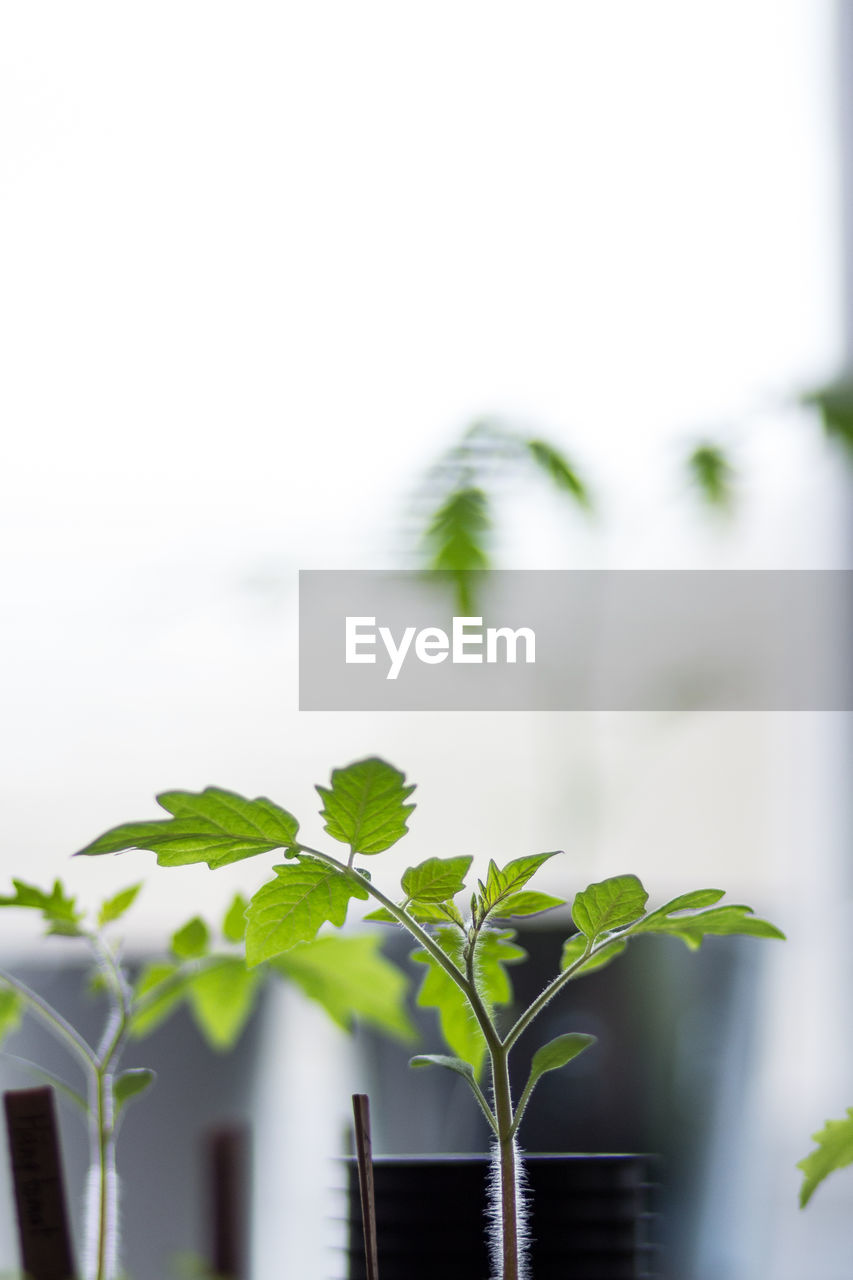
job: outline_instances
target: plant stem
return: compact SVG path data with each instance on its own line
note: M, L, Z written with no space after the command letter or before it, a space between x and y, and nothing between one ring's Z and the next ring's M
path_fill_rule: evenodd
M530 1024L554 997L575 975L582 965L615 940L610 936L596 949L589 939L582 955L549 983L537 998L519 1018L501 1042L507 1049L511 1047Z
M46 1001L22 982L1 971L0 980L16 992L27 1004L32 1012L80 1061L86 1074L89 1098L88 1113L89 1127L90 1169L87 1190L87 1264L90 1269L88 1280L113 1280L115 1268L115 1249L117 1218L115 1155L115 1133L111 1065L122 1045L127 1024L126 985L113 954L93 935L88 940L96 954L99 966L107 975L111 1009L101 1048L96 1053L65 1018Z
M94 1052L70 1023L40 996L25 984L4 971L0 971L0 982L10 987L30 1005L32 1011L55 1036L80 1059L87 1071L93 1069L96 1061Z
M90 1236L90 1247L94 1244L92 1274L95 1280L113 1280L116 1269L117 1216L118 1212L117 1195L118 1189L115 1156L115 1124L112 1074L107 1070L99 1069L94 1076L91 1115L90 1140L93 1156L90 1176L94 1182L93 1192L97 1208L87 1225Z
M486 1041L492 1068L496 1129L498 1145L500 1196L500 1250L501 1280L520 1280L521 1270L518 1196L517 1191L517 1155L514 1137L514 1118L508 1064L510 1042L502 1041L477 987L475 968L475 952L482 923L473 925L464 948L465 968L464 974L431 936L407 911L396 904L356 870L350 863L346 865L318 850L300 844L295 847L339 871L366 891L393 915L448 974L465 995Z
M133 996L123 969L115 954L99 935L91 934L88 939L105 980L110 999L110 1012L99 1048L91 1085L90 1120L90 1182L88 1193L92 1198L88 1211L87 1230L87 1259L90 1263L92 1280L115 1280L118 1264L118 1182L116 1166L116 1123L114 1089L114 1070L125 1044L133 1011Z
M508 1065L508 1051L502 1047L491 1054L495 1108L498 1127L498 1145L500 1192L500 1240L501 1280L519 1280L520 1270L517 1189L516 1150L513 1134L513 1115Z
M519 1229L519 1208L517 1194L517 1155L514 1137L514 1121L508 1059L510 1050L502 1043L476 985L475 966L476 949L483 922L471 928L465 950L466 972L472 993L468 998L478 1022L485 1036L491 1062L499 1165L499 1214L495 1216L500 1225L500 1234L494 1249L495 1261L500 1250L501 1280L519 1280L521 1269Z

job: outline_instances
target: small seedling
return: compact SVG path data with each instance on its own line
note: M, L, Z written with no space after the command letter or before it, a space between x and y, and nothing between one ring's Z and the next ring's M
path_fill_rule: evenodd
M202 1033L213 1049L225 1051L236 1043L252 1011L264 981L273 976L288 978L324 1007L336 1022L347 1029L357 1017L400 1039L411 1041L415 1035L404 1008L407 980L397 968L379 954L378 937L324 937L268 964L246 968L243 950L246 901L237 894L223 917L218 941L203 918L194 917L171 935L168 958L149 963L134 975L114 938L115 927L133 904L142 885L136 884L106 900L89 919L58 880L49 892L15 879L13 896L0 898L0 906L26 908L40 912L50 934L78 939L93 962L92 988L106 1000L107 1011L101 1038L91 1045L59 1011L14 975L0 970L0 1038L15 1030L25 1012L36 1018L69 1052L82 1070L85 1085L81 1090L35 1063L13 1059L41 1080L51 1084L78 1107L88 1125L90 1166L86 1195L85 1254L83 1272L85 1280L117 1280L120 1258L116 1142L125 1107L151 1086L155 1073L145 1068L120 1068L128 1043L153 1031L182 1003L186 1003Z
M368 919L402 925L419 946L413 957L427 968L417 1002L436 1008L450 1054L418 1055L413 1066L441 1066L465 1078L494 1135L498 1170L493 1257L495 1273L505 1280L517 1280L524 1274L516 1135L535 1085L545 1073L562 1068L594 1044L594 1036L573 1032L558 1036L533 1053L527 1082L516 1100L510 1088L509 1057L520 1036L573 979L607 965L644 933L677 937L696 950L705 936L742 934L763 938L781 938L783 933L742 905L718 905L724 891L706 888L684 894L649 912L646 892L636 875L620 875L590 885L574 897L571 914L577 931L565 940L560 970L527 1009L507 1027L499 1012L513 1000L507 966L525 957L506 922L566 906L565 900L527 887L536 873L557 854L549 852L514 859L501 868L492 860L484 878L468 884L472 856L432 857L403 872L400 891L389 895L377 886L362 859L385 852L405 835L413 806L404 773L375 757L332 771L330 787L318 786L327 834L349 848L345 860L300 842L297 818L265 797L253 800L213 787L199 793L173 792L159 799L170 817L114 828L80 852L89 856L138 848L153 850L164 867L202 861L215 868L253 855L281 850L286 859L248 903L245 945L248 970L298 955L324 924L343 926L351 898L378 903ZM487 1060L489 1065L488 1097L480 1082ZM342 969L337 978L344 987L352 978Z

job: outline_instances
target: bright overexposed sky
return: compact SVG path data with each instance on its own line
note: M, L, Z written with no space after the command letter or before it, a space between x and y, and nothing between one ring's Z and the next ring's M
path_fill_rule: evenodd
M167 3L6 4L0 13L0 415L4 436L0 489L6 814L4 866L50 862L117 820L139 815L157 789L210 782L271 791L286 766L320 751L326 728L295 713L294 580L297 568L399 564L407 496L434 455L475 415L494 413L556 439L584 469L601 503L592 527L530 490L508 504L505 564L632 567L701 564L829 567L845 562L831 518L837 462L804 414L778 405L834 372L841 355L840 224L831 4L808 0L576 3ZM686 443L705 432L722 436L744 467L745 502L734 533L698 514L679 472ZM408 729L351 717L330 727L345 754L409 735ZM413 755L425 734L411 726Z

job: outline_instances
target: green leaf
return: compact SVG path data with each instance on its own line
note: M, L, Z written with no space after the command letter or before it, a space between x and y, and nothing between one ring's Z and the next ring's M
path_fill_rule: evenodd
M648 895L637 877L633 875L622 875L589 885L587 889L576 895L572 908L572 917L577 928L588 937L594 939L600 934L631 923L643 914Z
M625 949L628 941L623 937L617 937L600 949L576 970L576 975L587 973L604 967L619 956ZM580 958L584 951L588 940L584 935L579 933L571 937L565 942L562 952L560 968L562 971L568 968Z
M596 1037L579 1033L567 1033L559 1036L540 1048L533 1056L528 1084L531 1089L543 1074L563 1067L596 1042Z
M420 949L411 954L413 960L428 967L417 997L417 1004L422 1007L435 1008L438 1012L439 1022L443 1038L454 1055L471 1064L475 1079L480 1077L486 1055L486 1043L465 996L453 980L427 951ZM450 927L436 930L435 940L459 967L462 963L462 936Z
M680 895L648 915L646 921L669 915L677 911L698 909L712 906L725 896L725 891L716 889L701 889Z
M190 975L180 973L179 967L173 964L158 962L150 964L144 968L134 987L134 1011L131 1018L131 1032L136 1039L148 1035L170 1016L181 1002L190 981ZM144 999L144 1007L135 1007Z
M451 915L455 919L459 914L452 903L436 904L428 902L412 902L405 908L408 914L420 923L447 924ZM396 917L384 907L380 907L362 917L365 921L398 924Z
M796 1165L805 1175L799 1194L800 1208L805 1207L817 1187L830 1173L853 1163L853 1108L848 1108L846 1118L839 1120L828 1120L824 1129L812 1135L812 1140L818 1144L817 1148Z
M512 1134L516 1132L526 1109L534 1087L543 1074L563 1067L597 1041L595 1037L579 1033L567 1033L556 1038L540 1048L533 1056L530 1072L517 1106L512 1128Z
M819 412L826 435L831 439L836 440L849 452L853 460L853 379L848 376L816 391L810 393L803 398L804 403L815 407Z
M545 862L558 854L559 850L536 855L526 856L512 860L500 870L492 859L489 864L485 885L479 884L481 908L485 916L511 895L516 895Z
M300 943L313 939L321 925L327 921L337 926L344 924L350 897L368 899L367 888L362 889L356 880L308 855L299 854L297 864L275 866L276 878L261 887L251 900L247 913L246 958L250 967L273 958Z
M630 932L635 933L648 933L667 934L678 937L691 949L698 949L705 935L725 936L742 935L785 940L785 936L776 926L753 915L752 908L741 904L732 904L705 911L684 915L663 915L653 913L636 924Z
M261 980L261 973L247 970L244 960L235 957L224 957L208 967L203 968L193 975L186 989L187 998L196 1023L212 1047L220 1051L230 1049L237 1041L253 1009Z
M719 446L711 443L702 443L693 449L687 459L687 469L692 480L698 487L705 499L709 504L718 508L730 507L734 498L734 485L736 473L725 453Z
M117 1115L129 1101L146 1091L156 1081L156 1072L146 1068L130 1068L120 1073L115 1079L113 1087L113 1093Z
M449 900L438 905L436 909L441 915L443 921L449 920L461 929L464 929L464 922L461 913L453 900ZM419 904L428 908L433 904Z
M354 1020L365 1022L402 1041L411 1042L417 1036L406 1011L406 999L409 984L405 974L381 954L379 938L373 933L350 937L324 936L298 946L272 960L272 967L295 982L308 997L318 1002L339 1025L350 1030Z
M15 897L0 897L0 906L21 907L39 910L48 926L48 933L69 936L80 936L79 924L84 914L76 909L76 899L67 895L60 880L56 880L50 894L19 879L13 879L12 883L15 889Z
M10 1034L16 1030L21 1023L23 1008L23 1002L18 993L11 989L0 987L0 1044Z
M165 867L205 862L213 869L265 852L288 847L295 842L299 824L292 815L263 796L252 800L222 789L210 787L199 793L175 791L164 793L157 797L158 802L173 818L126 824L112 829L81 850L77 856L90 856L136 849L147 849L156 853L158 863Z
M457 1057L438 1054L423 1054L411 1058L409 1064L413 1068L421 1068L435 1065L448 1069L463 1077L471 1084L475 1081L474 1071L471 1064Z
M225 915L223 922L223 934L226 940L236 944L243 941L246 931L246 922L245 913L249 904L242 894L237 893L231 903Z
M440 1054L427 1054L414 1056L409 1063L410 1067L417 1068L437 1066L447 1069L462 1077L470 1087L489 1124L496 1136L498 1132L497 1122L487 1100L479 1086L473 1068L471 1064L459 1058Z
M404 872L401 883L402 888L409 899L416 899L420 902L442 903L465 889L465 877L473 860L471 855L444 859L433 857Z
M325 829L333 838L349 845L352 851L363 854L376 854L389 848L407 833L407 821L415 806L403 803L414 790L414 785L405 786L405 775L381 759L369 758L332 772L330 788L316 787L324 803L321 815L325 820Z
M534 915L558 907L566 905L565 900L543 893L535 891L524 891L510 896L502 900L499 907L493 911L494 915L505 918Z
M525 442L528 451L533 460L550 478L558 488L569 494L577 504L586 509L591 507L590 495L587 487L580 477L577 471L563 454L553 446L540 439L532 439Z
M382 906L368 913L362 918L366 921L383 923L398 924L400 923L394 915L387 909ZM427 910L431 913L434 909L428 906Z
M170 950L178 959L187 960L200 958L206 954L209 948L210 937L207 925L200 917L194 917L173 934L170 944Z
M101 906L98 915L98 924L102 927L119 919L129 908L133 903L142 887L142 883L140 882L121 891L111 898L104 901Z

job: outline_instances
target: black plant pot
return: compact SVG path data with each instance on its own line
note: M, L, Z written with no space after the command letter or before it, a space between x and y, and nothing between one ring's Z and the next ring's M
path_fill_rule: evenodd
M642 1155L525 1155L529 1238L529 1273L533 1280L635 1280L654 1276L655 1251L650 1239L650 1158ZM491 1273L487 1240L487 1188L492 1168L488 1156L377 1157L374 1166L380 1280L485 1280ZM349 1280L363 1280L366 1275L357 1169L353 1160L348 1169Z

